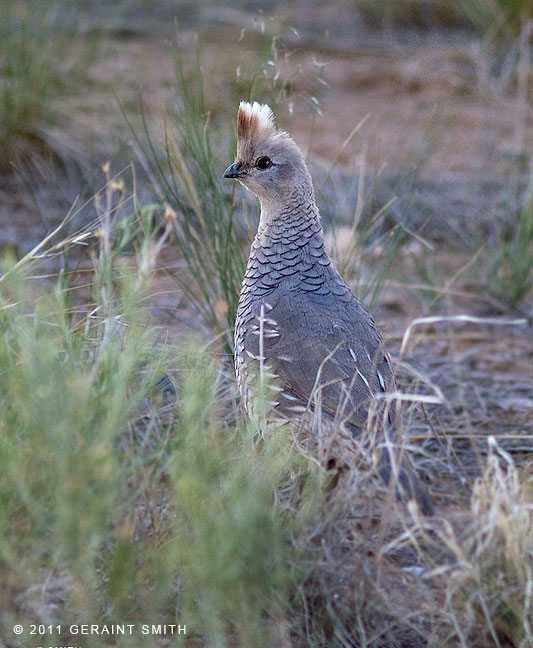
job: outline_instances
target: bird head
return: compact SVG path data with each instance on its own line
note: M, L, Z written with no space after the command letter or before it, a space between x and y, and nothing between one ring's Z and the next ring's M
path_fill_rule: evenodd
M298 189L311 187L311 179L300 150L287 133L276 129L273 114L269 106L264 104L240 102L238 114L237 151L235 162L226 169L223 177L238 179L240 183L258 196L262 205L271 208L285 203L287 198Z

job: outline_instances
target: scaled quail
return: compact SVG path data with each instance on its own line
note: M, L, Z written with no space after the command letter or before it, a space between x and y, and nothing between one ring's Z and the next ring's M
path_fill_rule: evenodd
M371 316L359 302L334 267L324 248L324 239L310 175L300 150L287 133L276 129L271 109L264 104L241 102L238 113L238 132L236 162L226 169L223 177L236 179L259 198L261 206L260 222L252 247L239 299L234 338L235 364L239 388L248 414L252 413L254 402L254 377L263 370L272 378L272 413L276 419L292 421L319 407L322 420L336 422L357 438L365 427L372 405L395 387L391 366L379 332ZM408 457L401 460L398 491L409 499L415 498L425 513L432 513L431 500L411 469ZM386 482L390 481L391 459L389 445L381 451L380 472Z

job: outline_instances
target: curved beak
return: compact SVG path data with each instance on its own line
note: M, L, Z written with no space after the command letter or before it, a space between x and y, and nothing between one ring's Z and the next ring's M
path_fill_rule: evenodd
M228 167L225 171L223 175L224 178L239 178L248 174L244 169L242 169L238 163L234 163Z

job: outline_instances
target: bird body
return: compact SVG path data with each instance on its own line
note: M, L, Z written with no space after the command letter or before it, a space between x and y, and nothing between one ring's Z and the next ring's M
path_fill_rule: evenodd
M267 106L242 102L239 107L237 153L237 161L226 170L225 177L236 178L259 197L261 204L261 219L252 246L242 286L236 318L234 346L237 381L247 411L251 416L254 406L254 384L258 375L269 377L271 418L277 420L295 420L306 411L319 409L322 419L340 424L355 437L365 429L370 411L380 396L386 417L390 422L392 409L387 406L386 394L395 388L394 377L381 335L368 311L361 305L333 265L324 248L324 237L314 196L311 178L299 149L286 132L275 130L272 113Z
M262 360L268 371L283 379L283 388L274 401L275 414L290 419L309 406L310 397L320 368L323 387L321 391L322 411L332 418L336 416L346 383L350 381L351 408L343 417L358 429L364 426L367 414L365 405L375 390L384 392L392 377L387 358L383 353L381 337L370 315L357 300L333 266L324 249L322 230L316 214L301 213L299 217L293 214L285 214L292 226L286 227L275 219L259 231L253 243L238 306L235 337L236 370L241 393L248 394L251 381L257 372L246 370L251 360L259 358L259 329L262 311L265 325ZM248 411L250 398L245 396ZM376 354L381 355L375 367Z

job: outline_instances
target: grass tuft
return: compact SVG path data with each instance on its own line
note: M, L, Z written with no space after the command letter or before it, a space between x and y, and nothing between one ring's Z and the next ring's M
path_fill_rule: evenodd
M228 350L232 349L232 334L241 282L245 266L245 256L235 229L234 206L222 190L222 168L216 165L211 146L209 122L210 116L206 107L202 77L198 62L193 82L186 77L177 52L174 69L179 93L177 113L173 117L174 127L165 126L162 149L158 149L143 112L144 140L137 136L133 128L142 164L148 173L152 188L160 201L167 206L167 216L173 227L173 242L185 263L185 268L167 270L169 275L174 279L205 326L224 338Z
M497 297L505 303L514 306L523 301L531 292L533 273L533 175L530 184L518 213L516 222L511 231L510 235L501 237L494 255L491 275L493 279L493 290Z
M96 33L82 37L79 32L76 4L70 0L60 3L54 0L22 2L15 0L3 0L0 4L0 38L2 54L0 58L0 156L0 172L9 171L11 165L19 163L22 158L30 158L35 152L48 154L52 152L62 160L65 147L69 145L56 129L60 124L71 117L68 102L84 79L87 71L95 57L98 41Z

